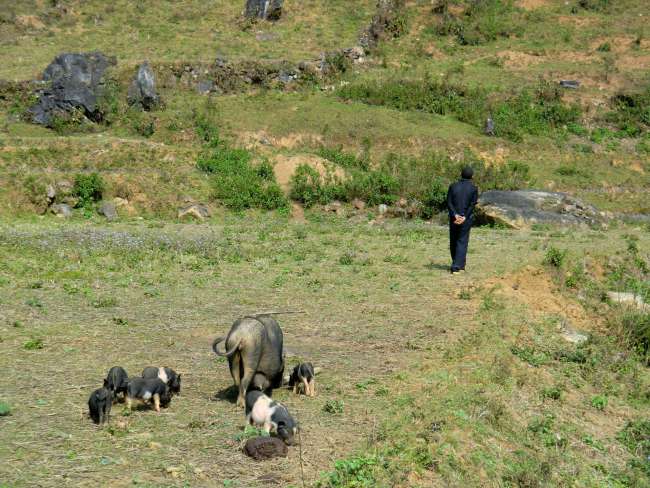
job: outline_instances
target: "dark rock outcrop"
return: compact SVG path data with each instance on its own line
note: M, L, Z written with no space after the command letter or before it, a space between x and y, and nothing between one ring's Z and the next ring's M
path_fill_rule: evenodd
M66 117L78 111L87 118L93 121L98 122L102 120L103 114L99 105L99 101L103 93L106 69L116 64L115 58L110 58L99 52L88 53L65 53L58 56L53 61L44 71L43 80L50 85L40 92L37 104L30 108L29 112L34 123L50 126L56 117Z
M370 25L360 36L359 43L364 49L369 50L376 48L380 41L387 39L400 37L404 32L406 27L403 12L405 4L405 0L378 0L376 13L373 18Z
M282 14L283 0L247 0L245 8L244 17L251 19L258 19L274 21L279 19Z
M594 225L602 220L602 214L596 209L565 193L529 190L505 191L490 190L481 194L476 210L477 224L496 224L516 229L528 227L536 223L544 223L560 225L575 225L579 224Z
M155 76L153 71L146 60L139 66L136 74L130 85L128 92L128 103L133 106L134 105L141 107L144 111L150 111L160 104L160 98L156 91L155 82Z
M111 222L117 220L118 216L115 204L111 202L103 202L98 209L98 213L104 216L107 220Z

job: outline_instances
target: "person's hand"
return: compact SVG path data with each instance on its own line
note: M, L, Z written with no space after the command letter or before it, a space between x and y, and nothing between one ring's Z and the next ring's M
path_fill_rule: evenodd
M454 218L454 223L457 225L461 225L465 222L466 218L463 216L459 215L455 215Z

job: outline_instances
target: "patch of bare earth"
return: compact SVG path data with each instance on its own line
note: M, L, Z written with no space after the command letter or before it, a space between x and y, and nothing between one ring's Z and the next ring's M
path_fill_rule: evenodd
M281 155L276 156L274 168L276 179L281 188L285 190L289 189L290 182L298 167L303 164L308 165L317 171L324 178L330 178L341 179L345 177L345 173L341 168L336 166L323 158L310 154L292 155L291 156Z
M551 3L547 0L518 0L516 3L517 6L526 10L534 10L548 6Z
M595 317L590 316L580 304L560 294L550 276L541 269L530 266L526 266L522 271L501 277L490 278L484 282L484 286L494 291L508 300L514 300L527 306L533 315L538 317L554 315L566 318L571 323L582 329L592 329L598 321Z

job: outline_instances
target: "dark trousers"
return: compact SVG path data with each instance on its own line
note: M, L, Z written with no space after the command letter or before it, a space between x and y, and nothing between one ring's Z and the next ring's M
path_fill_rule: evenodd
M460 225L457 225L450 221L450 248L452 260L451 270L454 271L465 269L466 259L472 222L470 218Z

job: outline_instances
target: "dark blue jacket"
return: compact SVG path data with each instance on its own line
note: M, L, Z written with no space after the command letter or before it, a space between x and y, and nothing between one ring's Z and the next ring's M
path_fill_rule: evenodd
M470 179L462 179L450 185L447 196L447 204L449 212L449 217L453 220L455 215L465 216L467 221L471 220L474 207L476 205L478 198L478 191Z

